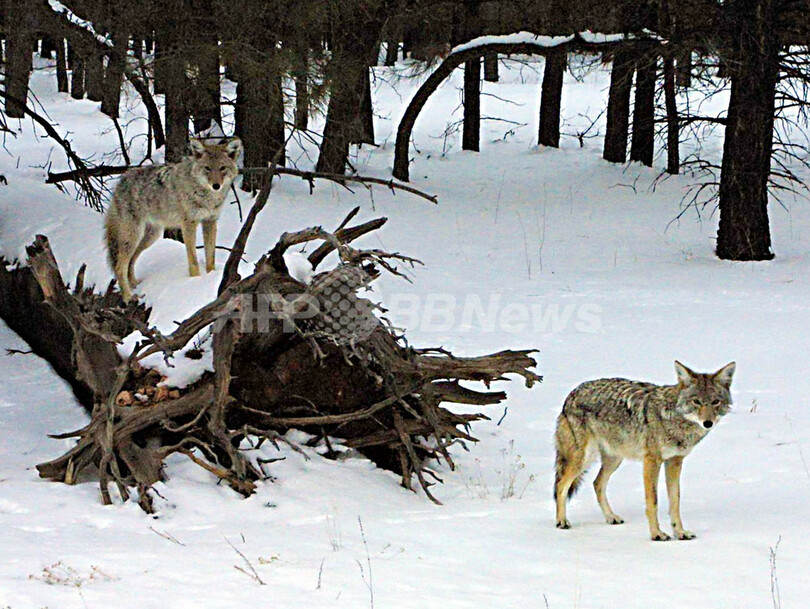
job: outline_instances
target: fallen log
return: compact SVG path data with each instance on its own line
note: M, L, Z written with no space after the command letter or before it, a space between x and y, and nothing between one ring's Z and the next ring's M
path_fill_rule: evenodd
M458 442L475 442L469 426L486 415L453 413L448 403L484 406L504 401L505 392L488 390L491 383L510 375L522 376L527 387L539 381L531 351L504 351L480 357L459 358L441 349L416 350L374 313L376 307L357 293L383 272L402 274L396 265L419 263L403 254L353 248L351 242L383 225L385 218L347 227L356 210L333 232L316 226L285 235L257 262L251 275L241 279L230 260L218 297L183 321L167 336L149 325L149 310L136 303L126 305L111 288L100 294L84 286L81 272L72 291L66 285L46 238L40 235L28 249L28 266L10 269L0 263L0 313L37 353L52 362L62 376L70 380L92 419L85 427L58 437L75 437L78 443L62 456L37 466L41 477L73 484L88 467L98 472L102 502L112 503L111 483L124 501L133 496L146 511L153 510L151 487L165 476L164 459L174 453L182 454L246 497L265 476L261 466L238 447L246 437L286 443L284 433L295 427L326 443L339 442L402 476L402 484L411 489L414 477L433 502L430 462L436 458L454 467L450 449ZM157 352L170 359L204 329L211 329L214 371L180 392L158 386L160 375L143 367L143 359ZM291 246L309 242L321 243L309 255L317 273L309 285L290 277L282 255ZM145 338L123 358L117 348L125 336L137 329ZM334 250L340 261L324 272L319 264ZM231 250L237 259L243 250L249 227ZM484 382L487 391L473 390L460 382ZM49 333L59 339L42 342Z

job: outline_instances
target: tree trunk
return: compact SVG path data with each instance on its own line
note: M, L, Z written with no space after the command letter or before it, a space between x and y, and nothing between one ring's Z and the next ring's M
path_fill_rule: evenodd
M308 130L309 106L309 96L308 79L305 73L298 73L294 76L295 90L295 98L296 100L294 122L295 120L295 128L302 131Z
M371 68L366 71L363 96L360 108L359 124L356 131L357 137L354 143L375 145L375 137L373 115L373 105L371 93Z
M464 79L463 102L464 113L463 118L462 150L480 151L480 116L481 58L475 58L464 63Z
M541 101L538 140L539 145L554 147L559 147L560 135L561 102L564 76L567 64L567 53L563 51L550 51L545 57L545 65L541 91Z
M164 95L166 92L167 71L171 71L168 62L168 47L166 39L159 40L153 39L154 55L153 85L155 95Z
M693 70L692 54L690 50L686 50L678 57L677 61L676 82L678 87L686 89L691 88L692 84L692 68Z
M655 93L656 79L657 57L641 57L637 67L634 110L633 115L633 126L630 157L631 161L638 161L649 167L653 165L654 147Z
M739 34L735 39L736 47L733 59L729 64L731 91L725 135L719 194L720 217L716 253L721 259L740 260L767 260L773 258L768 217L768 182L770 174L774 123L776 85L779 73L779 42L775 15L774 0L738 0L732 8Z
M87 54L84 58L85 78L85 85L88 99L97 102L101 102L104 97L104 59L103 54L99 51L94 49Z
M57 51L57 41L53 38L47 35L43 35L41 39L40 48L40 58L49 60L53 59Z
M349 156L350 144L358 138L357 131L361 124L360 120L369 76L369 67L377 63L378 43L386 20L386 16L379 7L376 12L368 11L360 22L354 12L347 13L343 18L338 17L341 27L335 29L332 39L332 56L326 71L330 95L320 152L316 166L317 171L328 173L344 173Z
M398 59L399 46L399 42L395 40L389 40L386 44L386 50L385 61L384 65L390 67L395 65Z
M186 72L186 62L179 49L175 44L167 47L160 46L166 50L162 59L163 65L162 79L165 89L165 116L164 123L165 127L166 145L165 160L169 163L179 161L185 154L188 146L189 136L189 110L187 102L187 96L189 84Z
M27 102L29 81L33 66L32 53L32 46L35 41L32 9L22 0L6 0L5 5L4 20L5 24L15 24L15 26L6 28L6 43L5 90L10 97L5 99L5 112L8 118L21 118L25 116L23 109Z
M484 80L488 82L499 82L499 62L497 53L494 54L488 54L484 56Z
M612 64L607 113L603 158L609 162L622 163L626 162L631 90L634 65L632 54L626 50L617 50L614 55Z
M332 81L326 121L320 152L316 167L317 171L328 173L344 173L349 153L350 143L357 138L356 132L360 124L359 120L368 76L368 66L364 63L359 63L357 56L353 61L345 62L341 75Z
M284 142L283 102L281 76L274 58L262 63L257 57L246 66L240 66L237 70L239 76L236 105L239 122L238 132L244 146L244 166L249 168L266 167L278 155L276 164L283 165L285 161ZM253 192L261 188L267 178L264 174L248 174L243 175L241 187L244 191Z
M70 93L72 98L77 99L83 99L85 95L85 80L84 61L80 55L75 51L75 45L70 45L70 53L73 57L72 64L72 68L70 81Z
M103 83L103 97L101 105L101 112L112 118L118 118L122 83L125 63L127 59L129 33L125 31L115 30L112 36L114 47L108 55L108 61Z
M197 63L198 75L193 90L194 95L192 113L194 117L194 133L199 133L210 128L213 123L222 124L220 96L220 56L217 37L215 32L208 32L202 37L203 43L197 57Z
M667 139L667 173L674 175L678 175L680 168L679 143L680 134L679 121L676 96L676 81L674 65L671 57L665 57L663 63L665 105L666 111Z
M67 68L67 55L65 47L65 40L61 38L58 38L56 48L56 68L57 88L60 93L67 93L69 90Z

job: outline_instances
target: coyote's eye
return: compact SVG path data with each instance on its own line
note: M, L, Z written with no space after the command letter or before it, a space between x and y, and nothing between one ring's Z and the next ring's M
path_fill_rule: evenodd
M211 167L209 166L205 166L205 170L207 171L211 171Z
M722 401L718 399L714 399L711 404L715 406L720 404L721 402Z
M220 171L224 171L226 170L226 166L221 166L220 169Z
M695 398L694 397L691 401L693 405L699 406L701 405L701 401L699 399Z

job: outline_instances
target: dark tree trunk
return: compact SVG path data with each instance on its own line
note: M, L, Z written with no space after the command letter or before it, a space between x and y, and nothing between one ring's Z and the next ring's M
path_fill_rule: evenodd
M295 128L304 131L308 129L309 107L309 96L308 81L306 73L299 73L294 76L296 105L295 106Z
M234 136L238 137L244 141L245 109L246 98L245 97L245 84L236 79L236 96L234 104ZM233 74L234 70L231 66L230 70Z
M84 58L85 76L85 85L88 99L97 102L101 102L104 97L104 71L103 54L97 50L93 50Z
M316 167L318 171L329 173L344 173L351 142L357 139L357 130L360 125L359 117L362 113L363 100L368 78L368 62L362 62L362 57L369 55L370 46L365 53L352 54L353 60L344 55L339 59L343 68L339 77L332 79L327 115L320 152Z
M25 114L23 109L27 102L29 80L33 65L32 60L32 46L35 41L33 26L33 16L30 8L21 0L6 0L5 4L4 19L5 24L16 24L16 27L6 28L6 43L5 90L10 97L5 99L5 112L8 118L23 118Z
M389 40L386 45L385 66L394 66L398 59L399 46L399 42L394 40Z
M626 50L618 50L614 55L611 73L607 114L607 119L603 158L609 162L624 163L626 160L631 90L634 65L632 54Z
M285 161L284 142L283 101L281 75L273 59L272 59L263 64L256 61L250 64L252 69L247 74L240 66L236 104L240 125L238 131L244 146L244 167L265 167L276 157L278 164L283 165ZM258 190L267 178L266 174L246 174L243 178L241 186L243 190L251 192Z
M654 145L654 126L655 96L657 57L644 57L639 60L636 77L635 102L633 116L633 125L630 157L631 161L638 161L649 167L653 165Z
M114 45L108 56L108 61L103 83L103 97L101 105L101 112L112 118L118 118L125 62L126 63L129 38L129 33L119 30L114 32L112 38Z
M367 69L363 95L360 109L359 124L356 133L356 140L354 143L375 145L375 137L373 117L373 105L371 93L371 70Z
M488 54L484 56L484 80L488 82L499 82L499 63L497 54Z
M61 38L57 39L56 52L56 66L57 88L60 93L67 93L69 90L67 68L67 56L64 39Z
M57 51L57 44L56 40L46 35L41 38L40 49L40 57L43 59L53 59Z
M315 44L310 42L302 35L292 35L289 40L285 40L283 44L291 48L293 56L293 66L291 72L293 78L295 95L294 128L305 132L308 128L310 105L309 75L310 61L310 48Z
M170 69L168 62L167 44L165 40L155 40L153 44L154 48L154 60L153 81L154 93L157 95L164 95L166 92L166 87L167 73Z
M664 85L664 91L666 114L667 136L667 173L674 175L678 175L680 168L679 143L679 120L676 97L676 81L674 65L671 57L665 57L663 63Z
M774 0L738 0L731 9L739 35L735 39L736 48L729 69L731 80L731 91L725 135L719 194L720 217L716 253L721 259L740 260L767 260L773 258L767 209L774 122L776 84L779 72L779 40L776 25Z
M204 36L204 43L198 55L197 66L199 73L194 89L194 96L192 113L194 117L194 131L198 133L209 129L213 122L222 125L220 95L220 57L217 36L209 33Z
M84 61L80 55L75 51L75 45L71 45L69 51L69 56L73 56L72 63L72 68L70 80L70 93L72 98L77 99L83 99L85 95L85 78Z
M178 161L186 154L189 138L189 110L187 100L187 96L189 85L186 71L185 60L177 46L170 46L162 59L164 66L163 76L165 91L165 121L166 149L165 158L169 163Z
M677 86L686 89L691 88L692 84L692 68L693 68L691 51L685 51L678 57L677 64Z
M464 81L463 100L464 114L463 119L462 150L480 151L480 96L481 74L481 58L475 58L464 63Z
M559 147L560 133L561 99L562 95L564 74L567 66L567 53L563 51L550 51L545 57L545 65L541 93L541 101L538 138L538 143L544 146Z
M354 12L347 13L343 18L338 18L342 27L334 29L332 40L332 57L327 68L327 78L330 89L330 95L320 152L316 166L317 171L344 174L348 158L351 142L356 141L369 75L369 67L376 64L378 45L387 17L381 7L374 12L366 12L360 22Z
M360 110L367 66L363 65L358 73L357 67L346 67L340 79L332 82L331 92L328 106L327 115L320 152L316 167L318 171L329 173L343 173L348 159L350 143L353 138L351 133L357 126L357 120Z

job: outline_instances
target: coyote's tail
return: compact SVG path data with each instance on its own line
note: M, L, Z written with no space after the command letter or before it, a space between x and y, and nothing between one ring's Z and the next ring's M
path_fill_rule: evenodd
M557 420L557 427L555 435L556 456L555 467L554 500L557 498L557 489L572 459L576 463L584 463L584 453L579 454L584 449L578 440L571 420L564 410ZM583 470L576 476L568 490L567 497L571 498L580 487L585 471Z
M555 501L557 498L557 488L567 465L567 459L558 448L556 457L555 478L553 493ZM585 472L581 472L574 480L568 490L567 497L569 500L578 491L581 485L583 478Z

